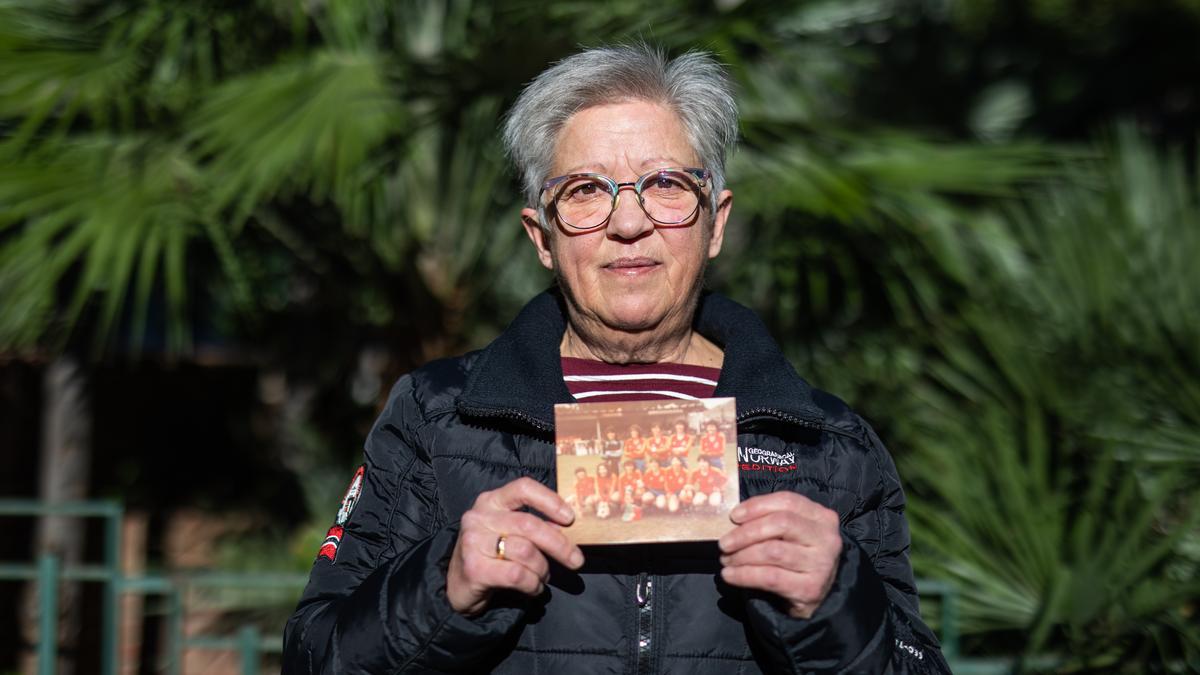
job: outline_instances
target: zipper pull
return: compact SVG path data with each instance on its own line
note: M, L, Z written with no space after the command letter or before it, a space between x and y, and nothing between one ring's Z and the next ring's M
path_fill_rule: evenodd
M652 589L652 580L644 573L639 576L636 588L636 600L639 607L645 607L650 601Z

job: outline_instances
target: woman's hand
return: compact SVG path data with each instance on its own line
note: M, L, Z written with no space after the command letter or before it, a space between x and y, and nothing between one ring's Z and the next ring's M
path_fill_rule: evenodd
M838 514L796 493L783 491L751 498L734 508L730 515L737 527L720 538L722 577L730 585L772 592L787 602L790 617L805 619L810 618L828 594L837 572L838 560L843 546Z
M549 575L548 555L571 569L578 569L583 563L582 551L565 537L559 525L570 525L575 514L558 494L530 478L523 477L492 491L481 493L470 510L463 514L460 532L448 566L447 595L451 608L464 615L477 615L485 609L492 592L497 589L512 589L531 596L540 594ZM527 506L545 514L553 523L519 509Z

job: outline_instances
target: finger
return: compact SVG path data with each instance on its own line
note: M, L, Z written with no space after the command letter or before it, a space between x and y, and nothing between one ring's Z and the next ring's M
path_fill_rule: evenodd
M721 571L722 578L731 585L770 592L790 600L794 594L794 589L804 584L806 575L796 572L772 566L762 565L725 566Z
M477 530L461 535L464 546L464 557L474 556L514 562L523 565L541 579L548 578L549 564L542 552L527 539L516 535L504 535L504 557L499 556L499 543L500 535L487 531Z
M544 514L550 519L563 525L568 525L574 520L574 512L566 503L561 496L544 485L528 477L522 477L497 489L481 494L475 505L495 510L515 511L525 507L530 507Z
M505 539L505 554L503 559L522 565L528 569L544 582L549 576L549 564L545 556L533 543L523 537L509 534ZM496 554L497 546L493 543L490 551L484 551L483 554L499 558Z
M840 541L840 518L836 512L812 503L816 507L799 512L787 510L770 511L742 523L726 534L718 542L723 552L730 553L757 542L776 537L811 546L832 545L835 539Z
M804 521L794 513L777 511L764 515L736 527L722 536L718 541L721 551L726 554L731 554L751 545L772 539L785 539L794 540L803 538Z
M785 600L791 605L789 614L806 618L812 614L824 599L828 592L829 584L818 575L798 573L770 566L748 565L722 568L721 575L723 580L733 586L769 592Z
M487 527L496 534L515 535L526 539L541 552L551 557L571 569L576 569L583 564L583 555L578 546L569 541L559 526L547 522L532 514L512 511L487 513Z
M807 516L825 511L837 515L832 511L805 496L786 490L753 497L738 504L729 514L732 521L739 524L747 522L772 512L785 511Z
M763 566L773 566L797 572L815 571L821 568L827 556L820 556L814 549L781 539L769 539L743 548L731 554L720 556L720 561L723 566L733 567L746 565Z
M722 568L722 578L731 585L751 589L769 592L793 604L808 607L810 612L823 600L821 580L812 575L798 573L770 566L748 565Z
M474 553L464 556L463 565L464 575L470 584L480 593L495 589L511 589L530 595L535 595L541 592L544 587L542 578L523 565L509 560L501 560L490 556Z

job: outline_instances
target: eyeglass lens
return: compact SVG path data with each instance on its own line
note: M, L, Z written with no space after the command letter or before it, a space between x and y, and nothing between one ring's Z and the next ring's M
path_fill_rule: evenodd
M570 178L560 185L555 194L554 203L557 216L565 224L578 229L587 229L598 227L608 220L616 201L612 184L599 177L583 175ZM645 177L640 194L642 208L651 219L662 224L678 224L686 221L694 215L699 203L699 190L694 180L684 172L662 171Z

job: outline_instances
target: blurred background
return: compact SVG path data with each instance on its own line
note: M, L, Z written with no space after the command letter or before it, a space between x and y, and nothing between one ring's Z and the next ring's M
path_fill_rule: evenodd
M497 145L498 121L525 81L579 46L643 38L671 50L711 49L729 66L740 90L743 141L728 174L737 199L724 253L710 271L709 285L758 310L807 380L852 402L887 440L906 486L923 610L961 672L1200 673L1200 470L1200 180L1200 3L1196 0L850 0L793 2L500 0L0 1L0 528L0 672L245 673L276 669L281 630L361 453L362 440L396 376L428 360L486 345L526 300L550 283L519 228L519 189Z

